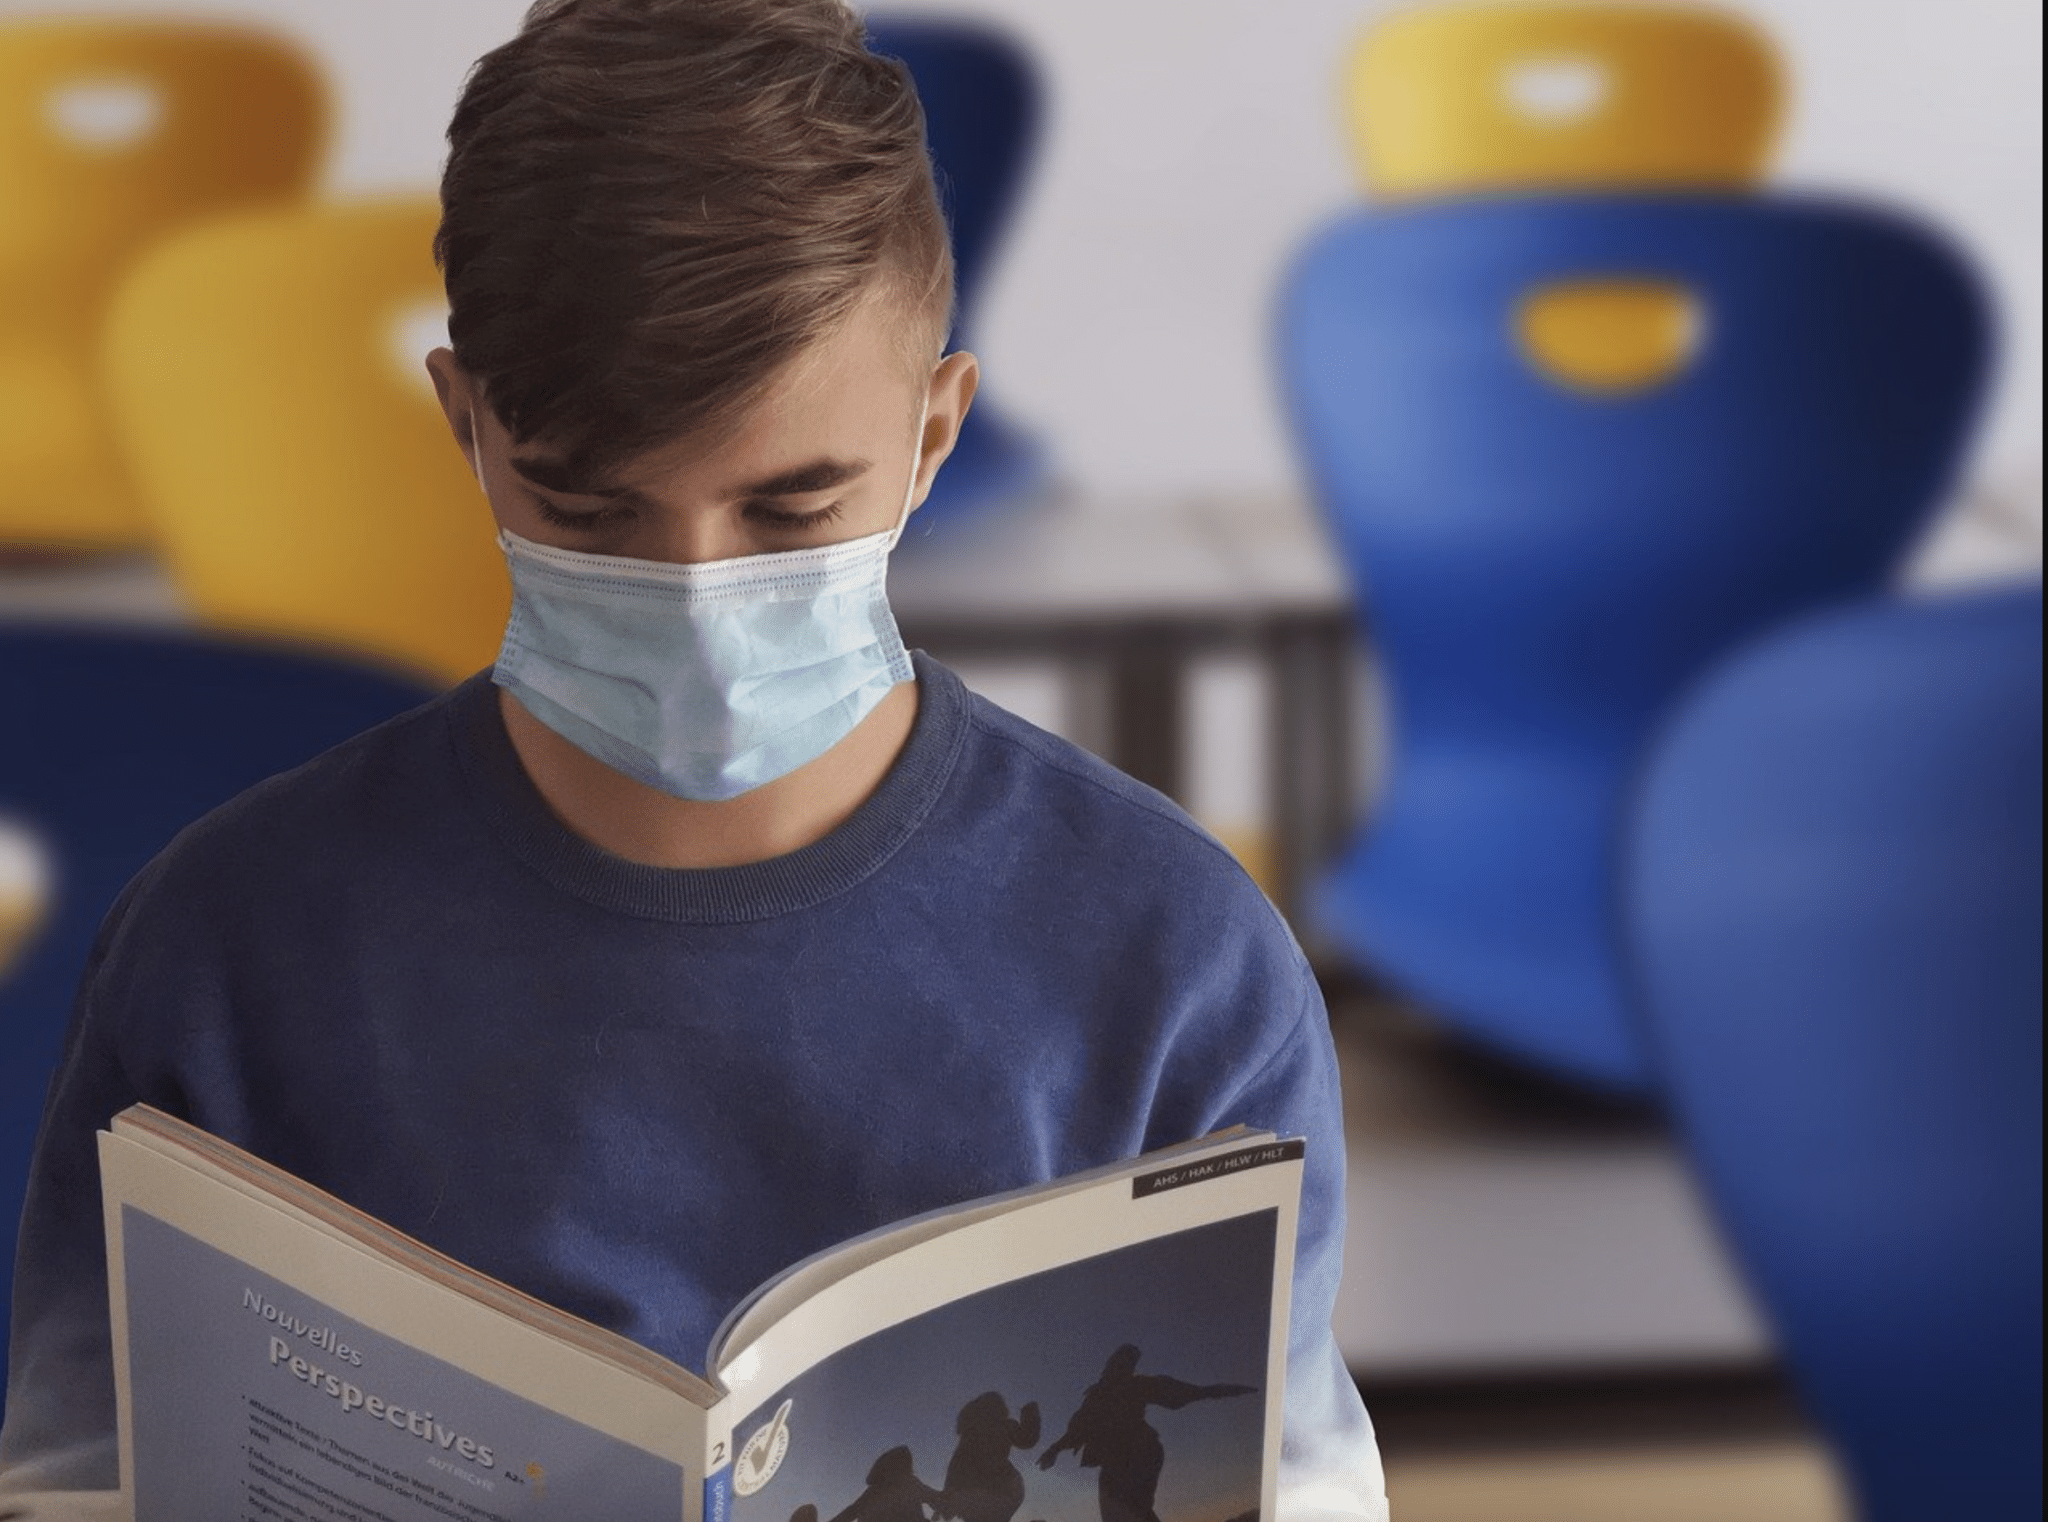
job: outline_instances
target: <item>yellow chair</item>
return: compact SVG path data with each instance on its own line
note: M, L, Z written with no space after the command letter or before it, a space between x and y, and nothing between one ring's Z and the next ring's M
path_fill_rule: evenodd
M263 34L229 26L109 19L0 22L0 546L84 550L135 547L145 540L143 520L115 454L92 368L98 325L110 286L140 249L176 225L227 209L304 193L322 151L328 103L316 68L293 47Z
M1682 6L1599 4L1487 4L1431 6L1392 15L1368 30L1350 59L1343 91L1351 144L1368 191L1391 199L1505 190L1620 188L1740 189L1760 179L1775 148L1781 121L1783 84L1779 60L1770 40L1744 18L1726 11Z
M109 399L168 571L198 618L214 626L310 638L452 682L492 662L509 608L509 582L484 498L449 435L421 361L446 315L431 246L439 208L424 198L259 210L178 234L145 257L118 290L109 312L102 355Z
M4 983L16 965L25 960L27 951L47 923L53 895L54 875L49 849L27 825L0 812L0 983Z

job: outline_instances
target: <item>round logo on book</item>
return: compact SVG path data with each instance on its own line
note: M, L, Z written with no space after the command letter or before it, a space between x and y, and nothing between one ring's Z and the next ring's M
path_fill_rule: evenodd
M789 1448L790 1434L788 1420L794 1401L786 1398L777 1409L772 1419L749 1437L734 1464L733 1487L737 1495L748 1496L760 1491L773 1477L780 1467Z

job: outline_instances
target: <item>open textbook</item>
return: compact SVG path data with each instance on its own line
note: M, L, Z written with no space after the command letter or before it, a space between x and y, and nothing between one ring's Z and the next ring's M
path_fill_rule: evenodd
M709 1379L473 1271L204 1131L142 1105L119 1114L101 1140L124 1491L137 1522L439 1522L667 1522L852 1522L903 1516L957 1522L1098 1522L1119 1508L1192 1522L1243 1522L1273 1515L1302 1142L1241 1128L1058 1181L924 1215L846 1242L770 1279L726 1318L706 1356Z

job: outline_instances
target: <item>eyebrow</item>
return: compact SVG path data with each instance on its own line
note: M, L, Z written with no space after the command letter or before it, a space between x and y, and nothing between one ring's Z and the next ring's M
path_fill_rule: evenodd
M839 460L824 458L734 488L725 495L732 500L758 500L810 494L837 488L863 475L872 468L869 460ZM638 488L599 486L580 478L564 462L544 457L512 458L511 465L520 476L534 485L568 496L587 496L642 505L649 500Z
M579 476L564 462L544 457L515 458L509 462L516 473L531 484L568 496L587 496L641 503L646 501L644 494L632 487L609 487L592 484Z
M846 484L864 474L871 468L871 462L864 460L835 460L827 458L796 467L736 488L727 494L729 498L751 500L803 495L830 490Z

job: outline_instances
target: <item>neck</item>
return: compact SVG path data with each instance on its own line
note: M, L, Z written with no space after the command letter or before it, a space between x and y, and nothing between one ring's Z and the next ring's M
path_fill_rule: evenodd
M500 710L511 744L525 772L557 818L580 838L630 862L661 868L728 868L767 860L810 846L843 824L878 787L909 739L919 705L917 684L909 681L893 687L859 725L824 755L778 779L733 799L711 802L677 798L613 770L542 724L509 691L499 689Z

